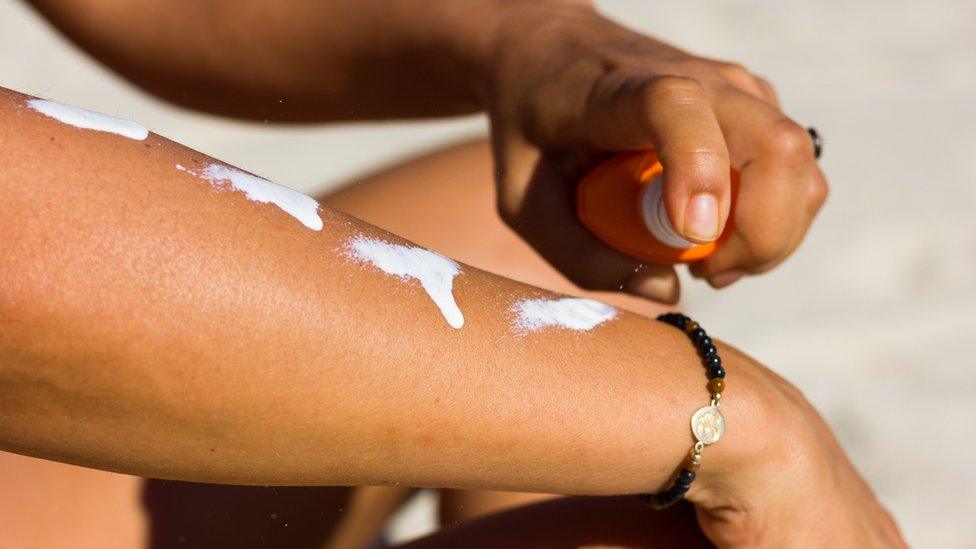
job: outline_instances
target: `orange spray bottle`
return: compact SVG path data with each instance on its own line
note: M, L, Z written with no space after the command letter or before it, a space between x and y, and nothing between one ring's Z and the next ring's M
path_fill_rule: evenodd
M696 244L683 238L672 226L663 202L663 169L654 150L634 153L621 153L609 159L590 172L580 181L577 192L577 208L579 218L588 229L610 246L642 261L662 265L697 261L711 255L731 229L731 211L723 234L715 241L705 244ZM738 186L738 172L731 172L733 203Z

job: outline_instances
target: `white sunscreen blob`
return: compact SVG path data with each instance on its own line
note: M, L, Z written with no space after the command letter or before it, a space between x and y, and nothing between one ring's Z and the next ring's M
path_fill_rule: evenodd
M550 299L523 299L513 305L512 310L516 313L515 326L517 330L523 332L539 330L548 327L559 327L579 331L589 330L600 324L616 317L619 312L613 307L594 300L582 298L572 298Z
M135 122L118 118L81 108L74 107L43 99L28 99L27 105L38 112L63 123L84 129L112 133L136 140L145 140L149 133L146 128Z
M460 274L460 266L452 260L440 254L418 247L390 243L379 239L362 236L358 236L351 239L347 244L348 255L353 259L371 264L388 274L404 279L416 279L440 310L448 324L455 329L463 328L464 319L452 293L454 277Z
M308 228L317 231L322 231L323 223L318 213L319 204L311 197L289 188L259 177L225 165L213 163L207 166L199 173L185 167L180 164L176 164L177 169L215 183L229 183L234 190L244 192L248 199L256 202L273 204L299 221Z

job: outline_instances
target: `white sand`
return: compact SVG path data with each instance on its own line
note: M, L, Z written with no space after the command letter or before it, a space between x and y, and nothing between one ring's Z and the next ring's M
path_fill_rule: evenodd
M832 198L802 250L779 270L721 293L686 284L687 305L712 331L748 350L798 384L833 424L846 448L901 523L911 543L920 547L975 547L971 513L976 507L976 472L971 421L976 420L976 354L970 344L976 335L976 291L972 284L976 266L976 178L976 92L976 3L961 0L926 3L905 0L852 2L828 1L652 2L624 0L600 3L617 18L698 53L741 61L776 83L787 109L797 120L816 124L829 141L822 164L832 182ZM400 124L293 130L232 123L176 110L140 94L77 52L18 1L0 0L0 85L138 121L167 136L301 190L312 192L383 162L480 130L484 123L478 118L438 124ZM422 519L404 521L410 528L422 527Z

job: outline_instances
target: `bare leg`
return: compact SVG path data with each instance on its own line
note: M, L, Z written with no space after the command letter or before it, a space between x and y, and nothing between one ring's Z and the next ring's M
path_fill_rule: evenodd
M442 526L452 526L471 519L510 509L543 501L557 497L550 494L521 493L496 491L456 490L441 490L440 498L439 517Z
M405 546L414 549L423 549L443 547L487 548L504 547L513 549L547 547L634 547L677 548L712 547L698 528L695 520L693 507L687 504L679 505L664 511L652 511L634 496L600 498L594 497L567 497L518 508L477 519L449 528Z
M347 502L343 516L333 531L324 549L342 549L367 547L378 538L386 521L406 499L416 491L410 488L378 486L363 486L355 489Z
M139 506L140 478L9 453L0 452L0 524L0 548L26 547L42 549L70 547L85 549L91 548L120 549L141 546L145 537L146 521Z

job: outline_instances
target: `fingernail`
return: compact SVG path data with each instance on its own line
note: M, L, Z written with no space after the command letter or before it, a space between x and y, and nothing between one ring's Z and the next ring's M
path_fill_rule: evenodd
M684 221L684 231L687 238L700 242L709 242L714 240L718 237L719 227L719 213L717 200L714 195L707 193L700 193L693 196L686 209Z
M745 272L736 270L731 270L713 276L710 281L711 285L716 288L723 288L736 282L746 274Z

